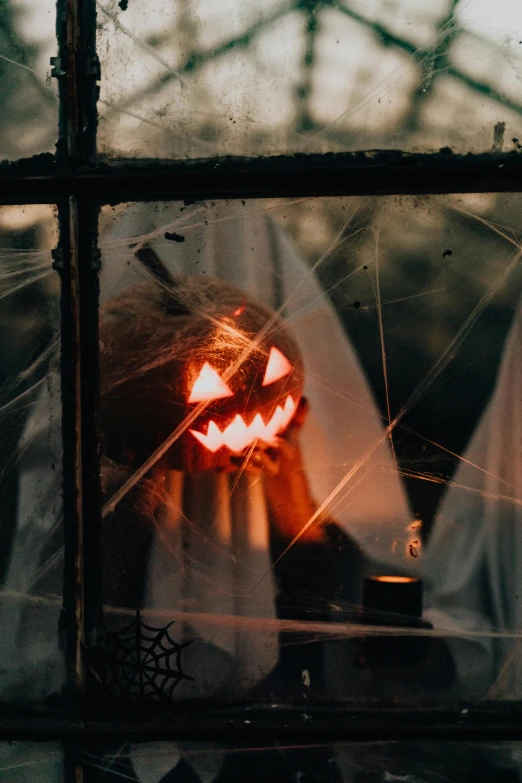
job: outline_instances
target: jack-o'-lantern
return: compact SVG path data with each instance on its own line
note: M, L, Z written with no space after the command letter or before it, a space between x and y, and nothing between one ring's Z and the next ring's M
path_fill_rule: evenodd
M165 285L152 281L134 286L105 306L101 314L101 419L103 446L107 457L130 467L141 466L184 421L188 425L168 450L161 464L190 472L230 466L232 456L243 453L251 447L273 445L292 419L302 394L303 370L299 349L288 329L274 313L228 283L198 277L176 279L173 285Z

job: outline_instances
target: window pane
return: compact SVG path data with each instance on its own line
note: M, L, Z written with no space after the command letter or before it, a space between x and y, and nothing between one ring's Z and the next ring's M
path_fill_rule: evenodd
M518 778L521 748L518 743L496 743L482 744L437 742L349 743L315 744L311 746L253 746L247 742L222 748L216 743L193 742L165 743L149 742L90 751L83 758L87 783L101 780L113 782L126 779L146 783L178 783L182 781L203 780L209 783L239 783L246 780L257 782L276 779L279 783L292 783L302 780L312 783L386 783L398 782L413 783L469 783L514 783Z
M51 249L56 244L56 226L53 208L46 206L12 207L0 208L0 606L0 701L29 702L47 700L59 691L64 676L58 641L58 620L61 603L63 565L61 491L62 485L59 364L59 277L52 267Z
M477 195L443 197L136 204L107 208L103 213L101 300L101 412L106 662L98 677L109 701L211 701L333 699L348 703L455 703L460 699L518 698L518 518L520 502L519 299L521 291L519 196Z
M100 149L103 153L133 156L200 157L228 154L250 155L386 148L428 151L447 146L458 152L517 149L522 133L520 82L522 70L522 10L515 0L455 2L439 0L421 4L412 0L341 0L332 3L310 2L211 0L155 3L153 12L147 2L112 1L98 6L99 44L103 75L100 106Z
M0 160L28 157L38 153L53 152L57 137L57 92L56 79L51 79L50 57L57 54L55 35L55 0L42 0L34 4L27 0L8 0L3 3L0 24L0 80L2 87L0 94Z
M59 745L52 743L13 742L0 743L0 777L3 783L60 783L63 779L63 754Z

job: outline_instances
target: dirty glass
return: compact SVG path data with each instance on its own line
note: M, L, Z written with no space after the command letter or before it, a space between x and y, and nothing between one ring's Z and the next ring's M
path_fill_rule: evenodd
M209 742L131 743L90 749L81 755L87 783L105 780L113 782L128 780L144 783L177 783L183 781L205 781L219 783L237 783L247 780L259 783L269 780L287 783L297 780L311 783L459 783L515 783L521 765L520 754L522 749L519 743L456 743L446 742L316 743L308 745L279 744L254 746L246 741L222 747Z
M63 751L58 743L12 742L1 742L0 747L0 778L3 783L60 783L63 779Z
M49 206L9 206L0 209L0 701L32 702L50 699L60 690L63 676L58 639L58 619L61 602L63 566L61 532L62 528L61 489L62 484L59 363L59 278L52 266L51 248L57 243L54 209Z
M450 146L455 152L518 151L522 134L520 83L522 71L522 9L517 0L432 0L423 3L412 0L339 0L335 2L282 0L237 2L221 0L161 0L152 7L143 0L104 0L98 3L98 45L102 68L99 135L99 151L108 155L180 158L235 154L254 156L280 153L342 151L377 148L428 151Z
M329 198L192 203L123 204L103 210L100 238L102 257L100 304L100 428L103 540L104 652L93 664L102 704L155 703L305 702L309 699L348 704L456 704L462 697L481 701L519 698L517 589L520 492L520 293L520 197L500 195L439 197Z
M57 137L57 126L58 120L56 79L51 78L50 57L56 55L55 27L56 7L54 0L40 0L36 3L29 0L4 0L1 5L0 22L0 160L29 157L38 153L53 152Z

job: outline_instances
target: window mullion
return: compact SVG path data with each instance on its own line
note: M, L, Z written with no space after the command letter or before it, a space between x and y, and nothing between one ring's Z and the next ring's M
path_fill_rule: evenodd
M97 415L98 379L98 273L97 228L98 208L95 199L79 198L73 193L59 201L60 249L57 262L62 278L62 365L64 472L64 610L62 624L65 630L69 692L80 716L85 716L88 699L86 667L86 649L97 642L97 632L101 618L101 558ZM58 53L54 73L59 79L60 123L57 157L60 170L70 176L94 159L96 148L96 107L99 72L95 50L96 34L96 9L94 0L59 0L57 12Z

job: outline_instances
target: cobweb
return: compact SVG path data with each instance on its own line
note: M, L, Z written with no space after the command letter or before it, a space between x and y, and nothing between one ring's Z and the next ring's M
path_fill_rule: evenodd
M454 463L465 445L492 386L502 345L517 297L517 199L499 196L471 196L443 199L362 200L320 199L270 206L270 214L293 236L321 280L326 293L334 302L363 363L385 419L400 417L403 429L403 416L419 409L418 419L425 421L422 437L412 433L410 440L418 443L417 461ZM2 296L15 298L25 289L53 276L50 252L13 249L3 250ZM480 356L471 348L454 375L468 374L468 386L482 386L482 397L454 394L454 386L446 383L452 407L443 404L436 389L438 374L450 357L454 364L457 351L466 338L481 346ZM27 406L26 397L18 401L16 385L50 359L50 351L56 348L56 339L17 374L10 373L6 412ZM185 234L209 222L201 214L205 206L192 207L176 225ZM155 231L140 237L113 240L118 249L127 244L131 251L154 238ZM407 330L402 321L411 321L420 311L432 314L430 328L420 329L418 321ZM386 295L375 287L379 247L386 260L381 260L381 287L386 286ZM51 298L46 313L41 305L37 315L48 322L57 309ZM406 435L400 436L405 450L413 448ZM443 476L434 491L440 494L445 485ZM445 438L440 437L441 419L445 419ZM388 385L384 384L383 358L387 367ZM165 225L155 233L160 236L173 226ZM444 440L444 450L436 443L431 445L428 440ZM315 379L317 384L327 386L328 379ZM397 211L400 216L400 226L394 224ZM421 483L423 493L433 491ZM17 311L22 312L23 303L17 302ZM437 450L437 455L429 453L430 446ZM245 207L245 214L258 210ZM379 216L381 225L374 228Z
M370 384L381 429L380 438L363 444L359 455L317 501L316 511L277 554L276 565L286 561L307 531L328 520L349 519L359 481L398 472L411 512L391 535L374 520L364 524L377 532L362 540L358 529L354 534L369 556L404 573L413 572L444 492L451 488L488 499L488 491L479 482L462 485L455 473L494 385L502 348L520 292L518 198L492 195L413 198L309 199L285 201L182 205L166 204L109 208L102 214L102 316L111 302L119 302L125 317L127 304L115 293L130 273L131 292L146 284L164 291L170 283L158 279L157 269L137 257L143 248L152 249L154 259L183 257L184 272L191 266L197 282L209 236L231 253L230 237L256 228L258 219L295 242L306 262L306 278L321 284L319 298L299 300L299 289L284 292L282 265L271 271L280 300L274 302L279 315L296 335L324 303L332 301ZM23 509L16 466L35 448L36 464L42 449L29 434L39 410L49 455L59 461L50 433L57 412L42 407L42 395L59 396L50 379L58 367L57 289L51 286L40 301L42 281L54 277L49 250L3 249L3 300L16 302L23 292L38 309L38 328L29 324L4 385L6 394L1 411L5 448L3 475L6 497L11 493L11 514L3 518L5 558L7 562L10 543L16 553L16 509ZM360 635L360 627L352 625L356 603L341 599L332 603L336 626L325 620L322 602L310 594L302 599L298 619L208 613L202 620L194 606L149 607L150 617L176 618L215 629L204 633L210 641L222 625L258 634L283 633L283 646L320 638L341 639ZM173 502L152 479L159 452L134 469L102 462L102 479L106 487L104 515L108 522L120 507L138 509L140 519L134 551L144 539L143 527L156 525L152 508ZM43 584L50 602L58 605L59 583L53 575L60 569L59 500L53 497L37 549L39 562L22 587L41 593ZM143 342L141 353L121 357L117 369L122 383L130 366L140 375L166 360ZM335 386L334 373L319 375L312 369L307 380L311 393L323 392L340 405L350 397L350 389ZM193 572L210 588L219 586L204 557L191 550ZM499 498L515 507L521 505L517 487L505 479ZM15 306L16 330L20 335L28 314L24 299ZM256 351L259 339L240 345L238 368ZM490 628L489 638L518 638L518 628ZM205 552L206 536L186 514L184 520ZM410 634L410 630L369 626L364 634ZM30 229L50 237L51 216L39 219ZM251 591L271 580L271 568L258 570ZM174 432L165 432L169 448L192 423L188 419ZM129 606L117 609L131 617L140 604L135 586ZM369 398L348 400L353 409L368 413ZM484 628L459 629L460 637L484 637ZM452 636L457 630L425 630L415 634ZM251 277L256 271L255 255L243 262ZM216 315L209 305L201 315L215 325ZM489 472L486 465L471 464L477 476ZM132 236L133 226L150 226L143 234ZM18 553L20 570L33 559ZM4 592L12 597L17 591L9 579ZM108 555L116 542L109 536L105 543ZM180 554L169 539L174 563ZM343 462L344 455L331 455L332 462ZM225 378L230 381L237 369L234 365ZM223 558L235 557L224 545ZM392 459L382 459L383 444ZM260 238L251 236L259 254ZM268 329L281 328L270 318ZM186 344L178 342L176 349L185 352ZM247 461L238 474L253 467ZM120 568L129 568L121 554Z
M365 571L423 575L422 551L444 521L447 497L461 498L480 521L499 507L512 522L502 546L477 524L463 549L456 545L466 520L457 517L445 534L447 563L479 548L499 555L484 568L508 596L518 594L512 564L521 500L515 423L502 429L500 470L468 451L499 376L505 342L520 301L520 197L476 194L439 197L311 199L185 204L122 205L102 210L102 313L132 283L166 295L173 283L164 268L196 278L225 267L245 294L260 298L276 313L262 337L277 335L280 323L298 336L331 302L354 351L353 367L367 380L370 393L337 377L343 361L327 370L305 363L307 395L325 399L332 413L351 410L333 436L346 444L330 456L331 474L315 485L314 509L295 532L268 550L266 536L252 523L250 545L262 555L246 560L225 536L216 546L189 501L180 510L179 491L167 488L157 466L194 424L187 417L139 461L129 452L121 463L102 455L104 553L113 574L104 613L109 630L131 622L140 608L151 628L170 628L174 644L205 640L182 664L198 694L210 699L259 698L260 671L268 678L277 646L292 663L270 700L307 698L318 688L312 652L322 641L337 703L375 704L385 699L411 704L454 703L471 695L464 684L412 683L402 671L375 673L363 660L361 637L445 639L457 655L494 655L502 664L486 671L481 698L516 698L521 625L509 613L493 624L477 618L475 596L444 595L443 609L458 609L455 623L427 628L397 627L400 618L390 612L386 625L369 624L358 594ZM100 53L105 77L100 104L100 150L108 154L205 157L210 155L386 149L477 151L521 150L519 4L468 2L430 3L426 8L405 3L332 3L315 13L311 3L242 3L241 13L214 14L212 4L162 3L163 9L112 0L98 4ZM4 701L42 701L59 692L63 681L56 638L62 583L61 452L59 442L59 281L52 265L56 221L50 209L1 208L0 321L0 425L2 610L9 606L0 652ZM332 756L345 780L463 781L488 765L515 765L519 746L395 745L315 747L317 779L332 780ZM19 129L34 126L32 90L54 115L54 86L48 87L45 58L21 53L13 27L1 60L12 91L4 116L17 118L0 128L2 149L9 158L53 147L48 127L37 139ZM335 539L337 527L353 542L341 570L350 587L324 601L316 561L302 557L307 539L323 529ZM61 775L61 749L17 743L0 756L1 779L55 780ZM203 745L164 748L142 747L140 770L163 758L165 775L179 757L203 778L213 779L223 764L222 749ZM94 747L78 760L93 771L133 780L139 755L124 747ZM232 502L240 503L247 480L256 494L269 469L253 448L227 483ZM159 354L152 340L120 356L121 381L173 359L171 350ZM163 597L146 595L151 536L163 545L170 568ZM307 270L297 285L283 285L287 256L279 251L282 236L292 240ZM281 766L299 780L312 759L289 746L275 751ZM245 340L227 383L261 350L258 338ZM262 766L275 750L247 746L228 749L229 759L247 756ZM396 487L396 518L385 504L372 516L377 488ZM445 563L428 560L427 586L445 588ZM178 516L185 549L156 514L159 506ZM230 265L216 259L219 237L232 248ZM297 577L299 601L292 601L281 578ZM258 235L249 243L259 219L268 231L267 250ZM209 516L228 524L214 493ZM360 433L360 421L378 422L378 436ZM324 323L319 353L335 342ZM221 317L207 304L199 314L211 323ZM42 479L42 465L50 466L55 480ZM311 281L320 286L314 295L304 295ZM178 340L174 348L180 356L187 345ZM184 486L185 496L202 488Z
M355 391L335 384L335 373L309 372L309 395L319 392L367 416L369 405L380 424L381 437L364 443L359 458L347 466L302 529L350 517L358 484L372 475L399 475L410 510L391 538L376 520L364 522L373 533L360 543L371 560L390 562L402 573L414 572L444 492L455 490L490 501L487 488L472 479L463 485L455 469L467 463L476 477L488 474L488 465L468 462L466 448L493 388L505 339L520 295L519 197L491 195L413 198L304 199L285 201L134 205L106 209L102 216L102 322L108 307L118 307L128 316L120 291L130 298L137 287L152 286L164 295L172 284L161 258L174 258L176 269L203 281L209 270L209 249L219 244L238 267L235 277L248 280L265 262L259 232L260 219L272 240L291 237L306 263L302 287L314 279L320 293L300 299L299 283L288 294L283 285L285 256L278 257L270 271L270 288L278 294L272 302L280 320L269 318L266 333L276 335L282 323L297 335L323 306L332 301L371 387L371 397L357 398ZM50 250L12 247L24 234L10 229L3 252L3 301L11 305L3 324L12 353L5 355L5 394L0 412L4 449L2 478L7 512L1 517L6 565L13 551L2 596L25 610L33 605L32 619L46 607L56 619L60 604L61 526L59 493L60 455L52 434L56 429L60 393L54 381L59 361L57 289ZM155 518L158 504L173 505L172 495L151 479L157 461L151 453L146 471L102 461L107 531L119 513L125 524L130 507L139 522L124 530L126 542L107 532L104 544L107 560L116 560L115 589L135 578L122 599L112 597L106 611L109 629L131 621L144 598L136 573L147 568L139 553L148 530L156 529L172 556L172 569L195 574L212 598L203 612L193 591L191 602L146 605L146 624L155 628L170 627L174 645L202 637L222 666L229 664L225 637L258 649L255 643L279 637L282 650L313 649L319 639L334 652L360 649L361 626L353 596L336 596L328 605L328 618L319 593L303 592L293 618L281 592L282 616L260 616L244 607L272 581L272 569L292 560L303 535L300 529L265 569L249 562L250 588L237 594L209 567L207 533L186 513L181 524L193 534L188 563ZM496 698L517 657L518 628L398 628L392 614L388 625L364 625L364 637L422 637L510 645L511 655L491 695ZM438 764L410 758L425 750L368 753L339 747L336 752L345 768L369 765L375 775L408 775L427 781ZM57 482L46 488L37 536L31 521L20 531L20 514L25 514L21 474L38 477L38 465L55 459ZM366 668L348 675L333 669L344 700L378 699L389 693L389 683L377 690ZM54 663L25 661L6 693L7 699L28 697L27 680L51 673L57 690L62 676ZM145 344L116 364L120 384L126 380L125 367L138 368L138 378L166 359ZM133 779L128 749L116 756L104 750L85 756L84 763ZM42 244L54 242L52 213L37 212L26 230ZM393 673L394 698L415 701L434 698L433 689L412 689ZM500 475L502 500L515 508L521 506L518 485ZM200 686L207 658L188 657L182 668ZM259 349L260 339L241 341L239 355L246 363ZM198 312L213 327L221 326L214 305ZM230 237L238 248L256 247L241 268ZM280 750L286 764L303 764L293 749ZM234 561L234 550L222 544L219 563ZM177 290L177 307L190 309L195 302ZM223 611L208 611L214 598ZM9 208L5 220L13 222L16 212ZM178 340L174 349L183 353L187 346ZM43 692L28 690L31 698L42 698ZM248 459L237 475L250 472ZM17 643L30 644L20 630ZM217 750L201 751L215 760ZM332 462L343 462L343 455L332 455ZM443 699L457 697L443 688ZM232 384L234 365L225 379ZM239 491L236 477L229 491ZM456 779L451 769L442 779ZM382 458L383 443L390 458Z

